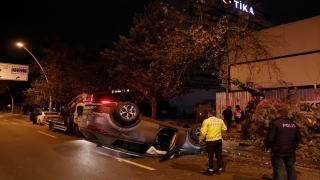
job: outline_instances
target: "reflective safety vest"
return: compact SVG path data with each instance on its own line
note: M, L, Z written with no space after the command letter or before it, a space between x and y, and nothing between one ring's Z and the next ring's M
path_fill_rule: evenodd
M213 116L204 120L202 124L199 139L199 141L214 141L222 139L222 137L221 132L227 130L227 128L222 119Z

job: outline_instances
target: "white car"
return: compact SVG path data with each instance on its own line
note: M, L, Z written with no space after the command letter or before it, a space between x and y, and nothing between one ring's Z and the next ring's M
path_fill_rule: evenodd
M40 124L44 125L47 119L60 119L61 117L59 112L53 112L45 111L41 111L43 112L39 112L36 117L36 120L37 124L42 125Z

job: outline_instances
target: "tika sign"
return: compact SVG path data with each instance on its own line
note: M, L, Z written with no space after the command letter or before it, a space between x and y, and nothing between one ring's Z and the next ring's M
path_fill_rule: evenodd
M233 2L230 0L221 0L226 4L230 4L234 3L235 8L239 9L243 11L251 14L254 15L254 12L252 7L250 7L247 5L243 3L242 2L242 1L233 0Z
M0 80L6 80L23 81L28 81L28 77L29 67L26 65L14 64L4 63L0 63Z

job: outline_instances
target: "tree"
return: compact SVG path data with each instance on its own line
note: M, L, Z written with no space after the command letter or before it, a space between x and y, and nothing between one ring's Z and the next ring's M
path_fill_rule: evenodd
M115 50L110 50L106 49L102 54L106 60L113 60L114 68L110 71L115 82L117 82L117 87L124 88L129 88L135 90L138 101L146 101L151 103L152 111L152 118L156 119L156 112L157 102L164 100L168 100L182 93L189 92L186 86L188 78L191 73L196 62L187 60L191 54L192 48L187 41L191 38L183 31L183 23L179 23L177 17L169 11L167 7L157 3L150 3L145 9L144 14L137 14L133 22L133 26L130 31L130 37L120 36L119 42L115 43Z
M14 104L17 103L21 103L22 101L22 96L21 91L24 90L27 84L26 82L20 81L12 81L8 80L4 81L0 81L0 94L4 97L0 98L2 99L0 106L4 109L6 108L8 104L11 104L12 109L14 108Z
M242 138L246 139L250 137L249 130L255 107L260 101L264 99L264 94L260 91L252 86L247 86L245 82L241 82L233 77L230 77L230 73L229 69L230 65L246 64L251 74L247 77L249 83L257 71L267 67L267 76L271 79L276 79L281 80L281 71L277 66L275 61L264 61L260 63L251 63L257 60L264 59L273 59L273 47L284 46L284 43L280 42L274 37L258 32L262 29L272 27L272 24L265 19L263 15L257 13L253 16L248 13L236 9L223 17L218 17L212 14L212 9L218 1L213 0L209 1L199 1L191 0L190 5L192 10L191 17L181 16L182 19L190 19L190 26L189 31L185 31L192 38L190 43L195 45L192 50L193 56L201 63L201 68L204 70L208 69L212 71L212 74L218 75L221 79L227 81L227 88L229 88L229 82L235 85L239 88L250 92L253 96L253 100L249 102L246 108L246 112L244 119L246 123L242 128ZM246 4L251 5L250 1L246 1ZM194 59L189 58L189 61L194 61Z
M47 87L46 81L44 81L40 79L39 79L29 85L32 86L23 92L24 97L24 104L27 105L37 105L47 108L48 106L48 97L49 92L46 92L46 85Z
M252 96L252 98L248 103L245 109L245 113L243 118L244 120L243 125L241 131L241 139L250 139L250 127L253 116L255 112L256 107L261 101L265 99L265 93L255 88L254 87L252 82L248 82L246 85L238 80L236 79L230 79L230 82L234 84L238 87L249 92Z
M48 96L51 95L56 107L61 103L67 103L79 94L86 93L94 93L108 88L109 84L107 80L109 76L106 67L102 65L97 49L72 48L61 42L59 38L55 35L53 38L51 47L43 49L44 56L43 57L41 63L44 69L46 77L48 78L48 83L42 78L45 76L36 77L30 88L24 92L27 102L43 106L45 107L48 102Z
M123 82L122 86L128 86L139 91L142 97L147 99L151 102L153 111L152 117L155 118L155 112L156 102L164 97L169 98L185 91L187 83L186 78L194 68L200 67L204 70L211 71L213 75L217 75L222 79L229 80L229 64L247 63L257 59L272 58L270 43L282 45L277 41L256 32L267 27L271 27L270 23L257 13L254 18L247 13L240 11L236 11L232 12L228 15L221 17L212 16L211 11L217 1L197 1L193 0L189 2L192 10L191 14L185 14L175 11L170 11L167 6L161 7L150 4L145 10L144 15L138 15L134 20L134 25L130 32L130 38L121 36L119 43L115 43L115 51L106 50L104 56L117 62L113 72L118 82ZM268 75L272 78L280 79L280 72L274 61L266 61L258 66L248 64L252 77L255 70L264 66L269 67ZM166 13L163 13L164 8Z
M298 97L296 90L288 88L283 90L288 91L286 97L281 99L270 99L262 101L257 107L255 114L255 116L252 120L252 125L249 130L251 135L251 139L255 140L257 146L264 149L264 140L266 136L269 125L269 123L276 119L276 113L278 108L287 109L289 118L296 122L301 130L302 138L301 145L300 143L296 152L297 156L303 158L311 158L316 161L320 161L320 152L318 151L320 142L319 138L320 136L319 132L320 124L320 107L308 107L308 104L303 104ZM304 109L302 108L305 107L305 111L301 111L300 108ZM307 110L311 112L306 113ZM296 106L297 103L300 106Z

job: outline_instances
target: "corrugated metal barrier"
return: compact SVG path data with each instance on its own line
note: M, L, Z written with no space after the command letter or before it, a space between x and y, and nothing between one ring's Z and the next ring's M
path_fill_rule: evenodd
M226 92L217 92L216 95L216 116L220 118L224 118L222 116L222 112L228 105L232 106L232 110L236 109L235 108L235 105L240 105L241 109L243 109L244 110L246 106L251 99L251 95L250 93L245 91L240 91L242 92L232 92L228 93L229 102L227 105L226 98ZM320 100L320 90L316 89L297 89L296 92L300 100L307 101L315 101ZM276 90L266 90L264 91L266 95L266 99L283 98L285 98L288 94L288 90L286 89L280 89Z

